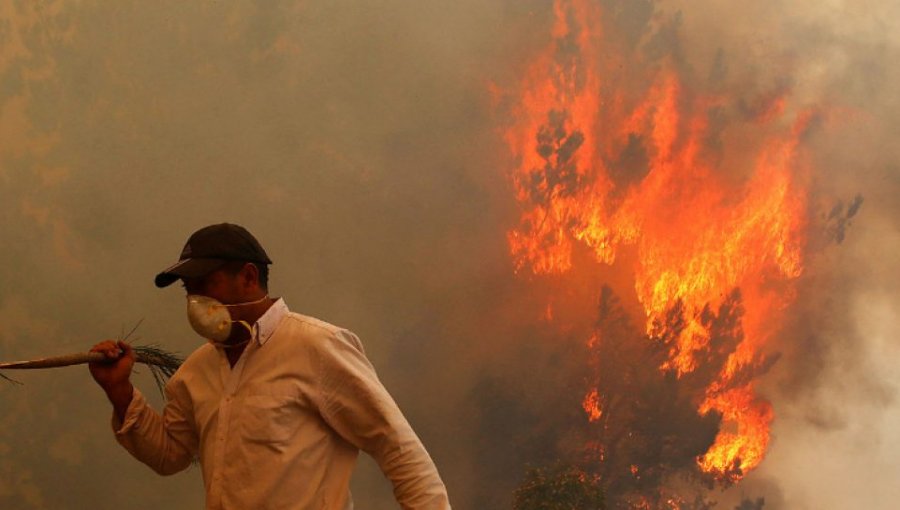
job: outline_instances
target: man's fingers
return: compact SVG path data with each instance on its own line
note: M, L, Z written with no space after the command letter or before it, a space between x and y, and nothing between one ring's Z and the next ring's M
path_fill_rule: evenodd
M117 342L117 348L121 351L124 356L130 356L134 350L131 345L124 341L121 340Z
M125 348L119 346L124 343L120 341L118 346L113 340L107 340L97 344L90 349L91 352L99 352L105 355L106 359L117 359L122 355L123 351L128 352ZM126 345L127 349L131 348Z

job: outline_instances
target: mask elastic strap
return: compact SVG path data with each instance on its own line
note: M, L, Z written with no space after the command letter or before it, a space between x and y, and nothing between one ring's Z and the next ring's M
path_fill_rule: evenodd
M207 338L206 339L209 343L226 349L240 347L250 342L253 338L253 328L248 322L241 320L229 320L232 324L237 323L243 326L248 332L248 339L238 343L227 343L223 341L217 341ZM264 301L270 297L267 294L257 300L239 303L228 304L218 303L219 306L228 307L234 307L257 304Z
M253 337L253 328L248 322L241 320L232 320L232 323L236 323L241 325L245 327L248 332L249 337L248 340L235 345L242 345L250 341ZM226 307L231 306L235 306L250 305L257 304L264 301L264 300L268 299L268 295L266 295L261 298L257 300L248 302L226 305Z
M233 307L249 305L257 304L264 301L269 298L268 294L257 300L239 303L229 304L224 304L223 302L222 306L229 307ZM234 321L237 322L239 321Z

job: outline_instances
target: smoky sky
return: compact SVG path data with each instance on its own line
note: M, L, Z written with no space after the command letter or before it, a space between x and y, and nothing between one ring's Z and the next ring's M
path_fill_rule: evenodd
M434 457L456 508L505 508L526 467L550 443L570 440L564 423L580 418L578 387L558 399L550 389L566 388L581 335L577 320L552 327L537 318L547 286L565 286L591 310L607 273L582 286L571 278L553 284L514 273L505 240L518 215L508 173L516 165L508 154L490 90L514 88L532 56L550 42L554 7L549 1L412 1L126 2L0 2L0 264L0 360L24 359L79 350L128 330L140 320L139 338L187 354L199 344L187 326L181 289L154 289L154 274L174 261L188 235L202 225L226 220L244 225L259 238L274 262L269 289L295 309L358 332L377 371ZM696 89L739 90L743 97L785 94L790 108L818 107L821 124L802 141L811 159L810 254L777 349L782 356L762 382L776 415L768 459L741 486L715 496L729 509L743 496L766 498L766 508L893 508L900 462L897 355L900 231L900 150L892 138L900 126L898 6L887 0L804 2L599 2L630 43L677 59ZM108 404L83 367L14 375L23 386L0 385L0 507L14 509L105 508L199 508L204 500L199 469L162 479L121 450L111 436ZM358 508L394 508L389 485L365 457L352 482ZM150 395L153 381L142 372L135 381ZM640 39L647 26L655 26L656 41ZM751 119L758 105L748 99L742 111ZM857 195L863 204L848 214Z

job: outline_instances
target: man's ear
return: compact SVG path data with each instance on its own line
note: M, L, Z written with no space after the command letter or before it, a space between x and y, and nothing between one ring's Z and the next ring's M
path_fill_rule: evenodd
M244 264L240 272L240 278L243 288L250 289L259 287L259 275L258 268L253 264L248 262Z

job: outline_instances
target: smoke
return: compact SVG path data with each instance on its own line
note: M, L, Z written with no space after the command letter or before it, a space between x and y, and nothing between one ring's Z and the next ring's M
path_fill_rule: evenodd
M727 33L754 34L750 47L738 50L738 37L728 35L720 39L741 64L770 80L782 73L767 72L765 63L788 66L793 102L818 105L825 112L821 124L805 141L813 158L810 259L778 348L784 355L767 380L776 415L769 458L740 490L750 494L756 478L770 486L777 480L781 488L760 490L767 496L766 508L890 508L897 495L890 480L897 474L892 428L897 423L896 404L897 372L882 361L898 352L891 330L897 326L896 314L891 312L898 294L896 269L889 254L897 244L898 208L891 196L896 190L898 153L890 137L900 118L897 99L886 86L899 75L896 60L900 46L891 22L898 6L880 2L857 4L834 2L826 4L797 3L787 6L763 3L739 8L730 14ZM684 32L698 46L705 46L706 31L695 25ZM711 5L709 17L724 15Z
M186 353L198 345L183 318L183 301L176 290L159 291L149 284L156 271L172 262L189 233L205 224L230 220L249 227L274 259L271 286L293 309L351 328L360 335L374 364L436 460L457 508L506 508L529 463L541 465L577 450L593 432L579 403L591 373L586 340L594 329L601 289L608 283L629 315L638 304L617 266L547 282L515 274L505 240L519 215L508 177L512 165L501 137L493 87L516 83L532 57L552 39L553 7L550 1L387 2L86 2L0 3L0 221L4 249L0 271L0 359L20 359L84 349L143 320L140 337ZM900 246L897 227L900 151L891 137L900 123L900 102L891 86L900 79L900 8L885 0L735 4L609 0L598 3L615 46L639 53L650 64L672 58L694 90L732 91L741 100L709 117L721 126L763 118L784 98L788 109L819 108L821 120L803 141L814 168L810 229L820 233L777 350L782 355L762 380L775 409L774 438L767 461L732 491L712 495L724 509L764 496L765 508L892 507L900 447L891 432L900 419L894 394L900 379L895 371L898 275L891 256ZM108 405L85 371L74 369L15 375L25 386L0 386L0 506L7 508L198 508L204 499L198 470L162 480L131 459L111 440ZM392 508L390 489L372 463L364 459L353 483L355 501L362 508ZM647 155L635 139L611 165L623 185L643 178ZM725 151L740 144L711 128L710 148L720 147L723 164L740 180L747 167L743 154ZM641 69L626 67L616 81L642 84ZM701 444L709 433L703 421L688 434ZM150 389L149 375L140 373L137 384ZM549 300L553 319L543 319Z

